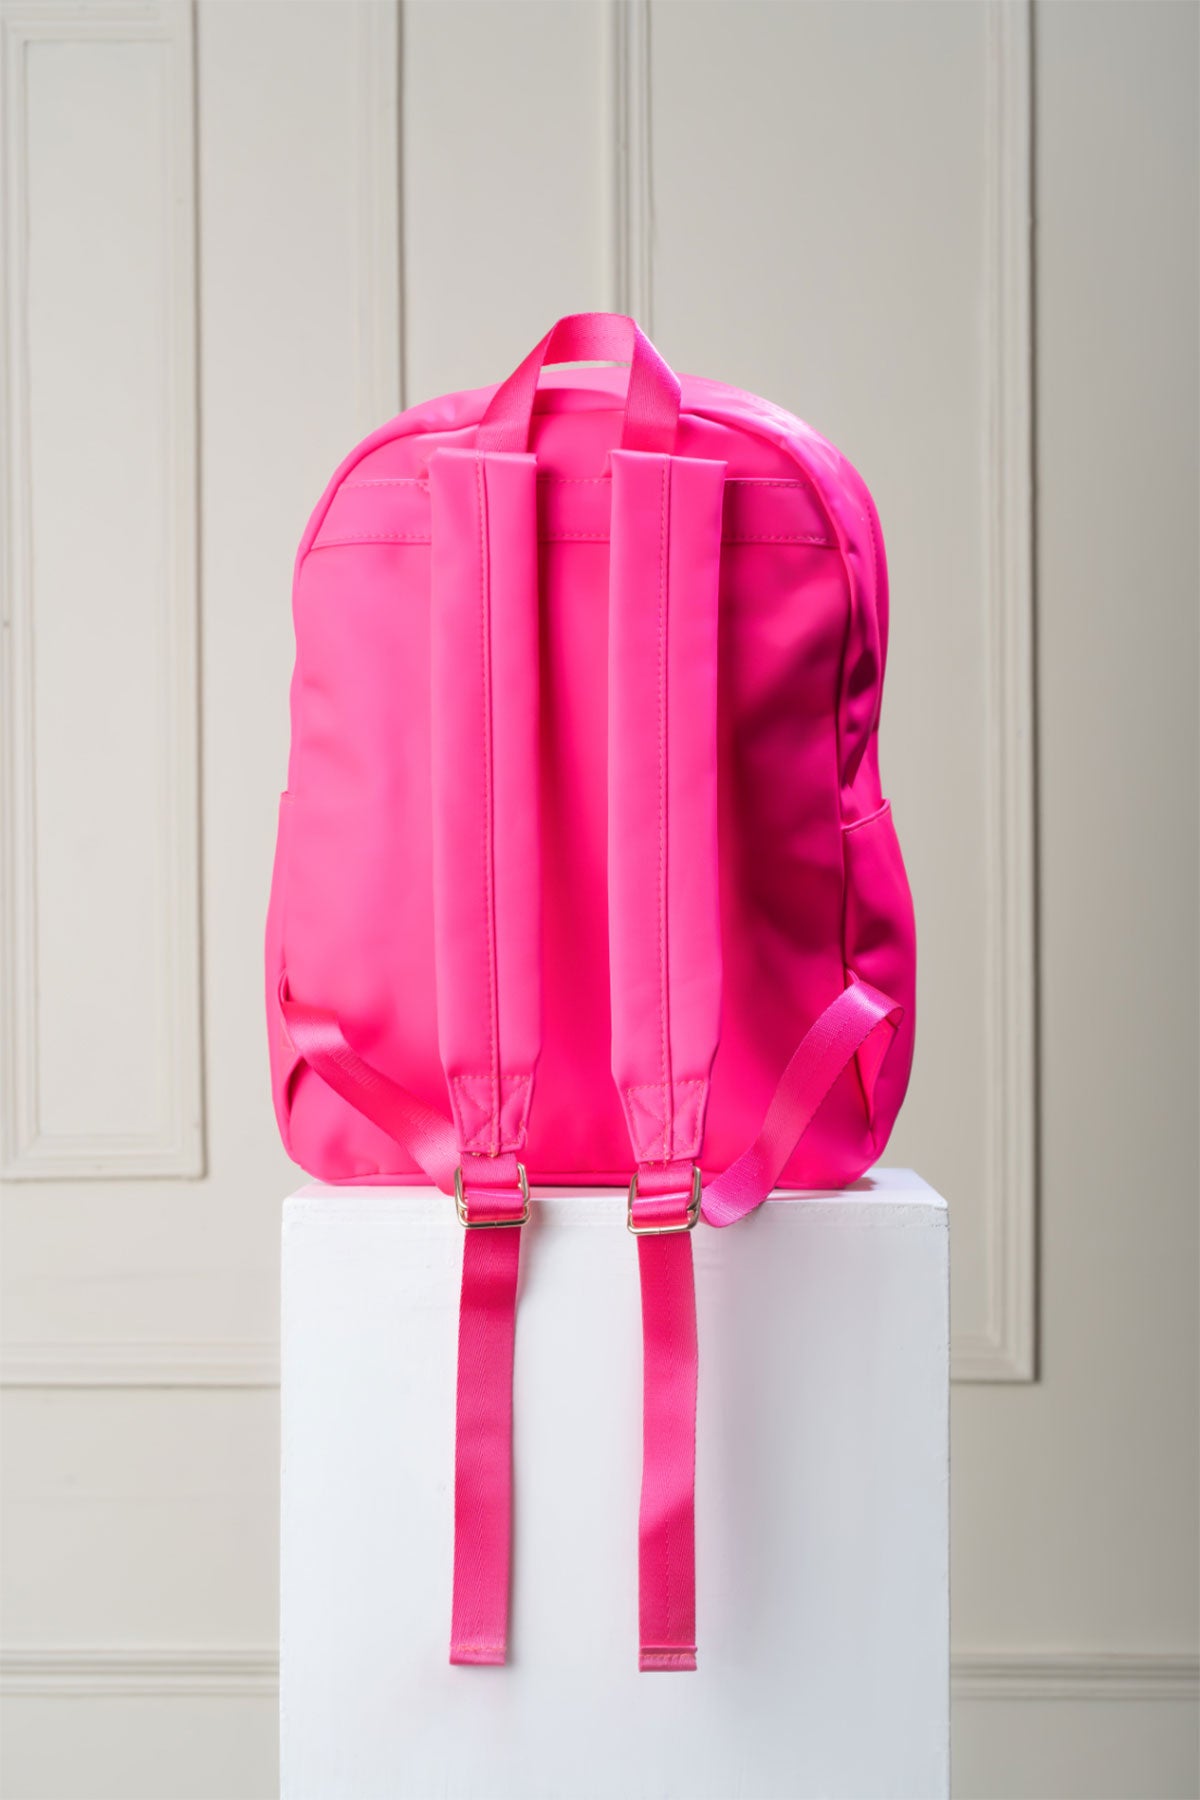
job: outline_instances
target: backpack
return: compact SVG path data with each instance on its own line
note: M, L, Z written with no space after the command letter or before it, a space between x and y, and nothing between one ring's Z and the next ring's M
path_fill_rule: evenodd
M506 1655L511 1519L512 1376L518 1260L531 1183L628 1185L627 1223L637 1242L644 1332L643 1480L639 1532L640 1669L695 1668L694 1487L697 1340L691 1230L740 1220L775 1188L843 1187L881 1155L905 1091L912 1057L915 950L911 897L876 758L888 615L884 553L875 509L860 476L830 444L775 405L713 381L676 377L630 318L584 313L562 319L499 388L448 395L413 408L363 441L338 469L305 529L295 565L290 780L282 799L265 949L271 1073L278 1124L291 1158L325 1183L437 1184L453 1196L465 1233L458 1358L451 1662L501 1664ZM630 367L562 370L543 379L544 364L603 360Z

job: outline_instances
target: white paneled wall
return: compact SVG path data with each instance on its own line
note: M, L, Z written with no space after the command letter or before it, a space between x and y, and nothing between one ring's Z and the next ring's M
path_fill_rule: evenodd
M5 1794L261 1800L274 1786L277 1210L261 1198L295 1184L273 1133L261 1026L260 937L286 752L290 561L308 511L344 450L405 400L499 378L561 312L617 304L636 309L674 365L747 385L801 412L857 460L878 498L891 558L894 626L882 756L919 909L922 1014L913 1089L893 1147L951 1195L954 1239L956 1784L962 1796L1182 1796L1196 1792L1196 772L1197 8L1186 3L892 0L4 0L4 572L0 1153L3 1165Z
M606 229L611 169L611 94L608 82L610 19L606 5L545 0L454 0L448 5L422 0L404 7L403 153L406 391L410 403L438 392L492 383L508 372L559 315L608 302L612 234Z

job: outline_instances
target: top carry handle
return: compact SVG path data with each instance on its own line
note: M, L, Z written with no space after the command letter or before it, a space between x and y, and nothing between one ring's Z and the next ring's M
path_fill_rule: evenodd
M680 405L680 385L678 379L631 317L617 314L583 313L563 317L494 393L477 431L477 448L482 451L526 451L539 376L544 367L557 362L590 361L628 362L631 366L621 443L623 449L670 452L674 444Z

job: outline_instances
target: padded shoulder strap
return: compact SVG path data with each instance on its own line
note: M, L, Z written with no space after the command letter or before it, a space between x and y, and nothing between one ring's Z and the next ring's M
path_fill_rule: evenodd
M717 846L717 769L716 746L718 590L724 463L617 450L612 457L609 686L609 826L608 859L613 1071L638 1164L695 1160L702 1140L711 1066L719 1038L721 973Z
M433 862L439 1043L450 1095L459 1159L456 1194L465 1231L459 1335L456 1429L454 1594L450 1658L455 1663L498 1664L506 1659L512 1506L512 1388L520 1230L528 1214L528 1189L518 1157L524 1142L541 1031L540 872L538 733L538 601L536 464L532 455L443 448L431 457L432 575Z
M523 1145L541 1030L540 853L538 790L538 616L536 464L533 455L442 449L431 458L432 540L433 859L439 1043L462 1152L493 1157Z

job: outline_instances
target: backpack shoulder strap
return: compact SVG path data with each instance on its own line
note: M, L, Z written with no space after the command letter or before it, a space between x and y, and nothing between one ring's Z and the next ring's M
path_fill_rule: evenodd
M431 670L435 936L439 1045L450 1094L453 1123L361 1058L333 1013L279 991L284 1023L296 1051L335 1092L392 1136L440 1187L452 1189L465 1231L458 1356L451 1662L497 1664L506 1658L511 1528L512 1384L520 1227L528 1217L528 1187L520 1161L540 1044L541 999L536 466L532 455L440 449L431 457L432 539Z
M609 826L608 859L612 1020L612 1066L638 1166L691 1163L700 1152L712 1062L720 1035L721 955L717 863L717 622L724 463L617 450L613 454L609 625Z
M724 463L618 450L613 453L609 618L609 829L608 860L613 1069L637 1165L630 1192L629 1223L638 1240L644 1342L643 1473L639 1536L639 1666L643 1669L695 1669L694 1474L698 1351L690 1232L699 1211L699 1153L720 1022L721 966L717 847L717 627Z
M520 1161L540 1044L541 1002L536 463L533 455L446 448L431 457L432 563L433 876L439 1045L450 1096L459 1155L455 1197L465 1230L457 1376L454 1578L450 1661L496 1665L506 1658L512 1503L512 1386L520 1228L528 1216L528 1187Z
M644 1336L643 1469L639 1538L640 1668L695 1669L694 1467L698 1357L691 1231L699 1215L714 1226L733 1223L765 1200L807 1126L846 1065L859 1052L873 1077L901 1014L891 999L854 980L812 1024L784 1072L757 1139L734 1165L702 1191L698 1163L720 1023L721 969L717 827L718 600L724 465L695 459L614 451L609 592L609 914L613 1066L637 1165L630 1192L629 1224L638 1241Z
M529 454L440 449L431 457L432 545L431 666L434 920L439 1045L467 1177L475 1158L491 1159L523 1147L541 1030L540 865L538 753L538 598L535 458Z

